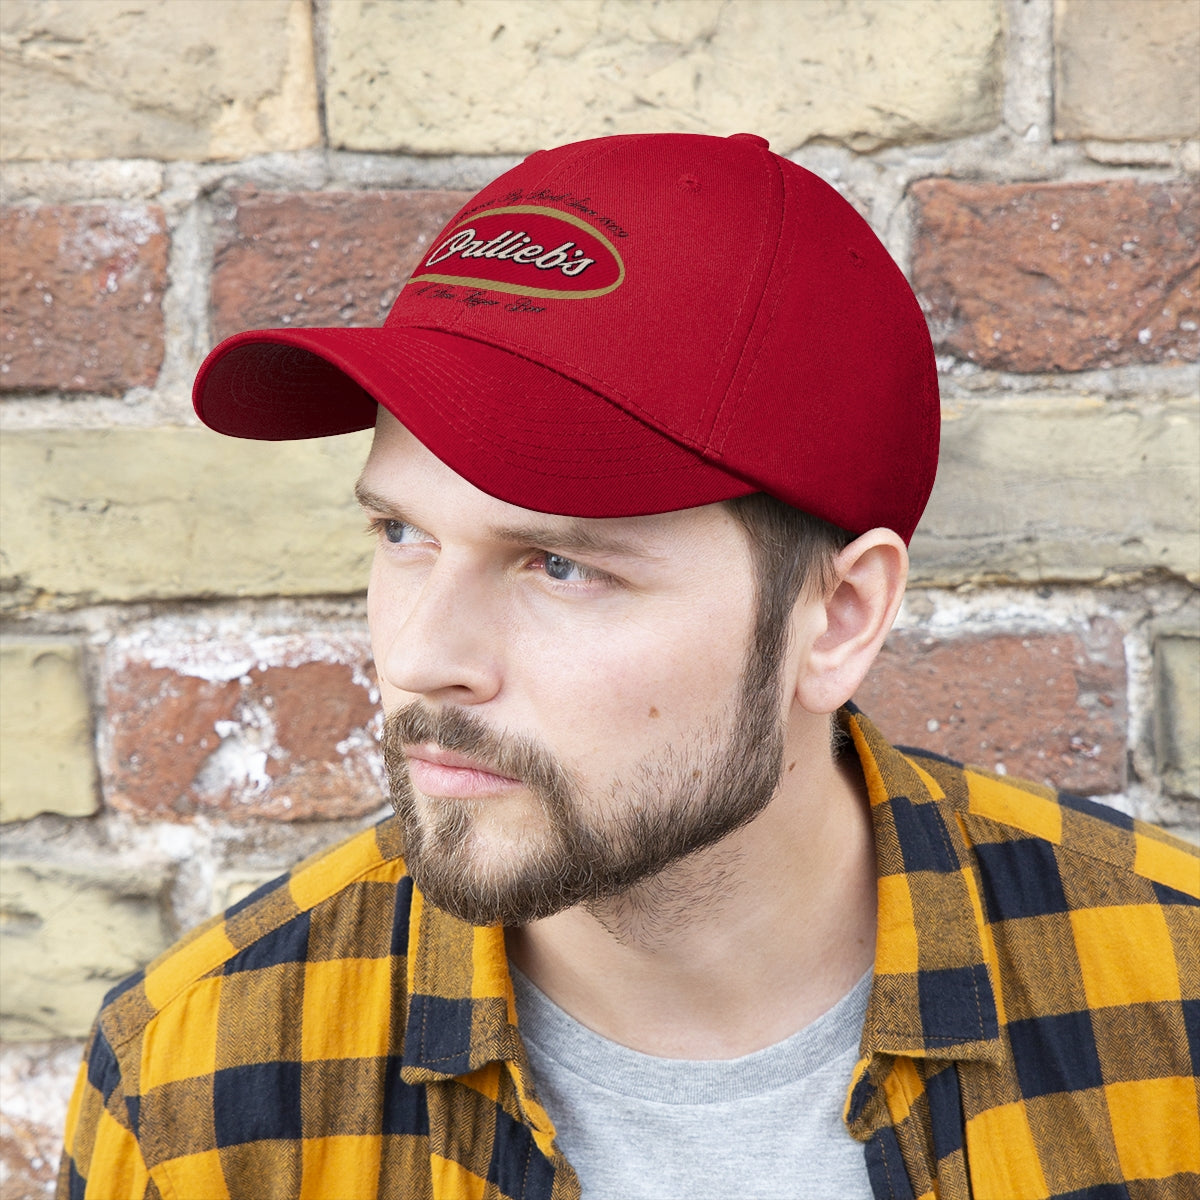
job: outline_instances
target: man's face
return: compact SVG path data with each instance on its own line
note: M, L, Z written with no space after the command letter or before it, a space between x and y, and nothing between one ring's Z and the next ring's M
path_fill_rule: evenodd
M359 485L360 498L378 538L368 600L372 640L386 716L384 747L396 810L404 826L407 864L418 886L434 902L472 923L524 924L574 905L616 896L744 823L766 806L778 785L783 741L778 684L746 689L742 680L756 612L751 556L742 528L719 506L623 519L580 519L534 513L485 495L444 465L382 410L374 445Z

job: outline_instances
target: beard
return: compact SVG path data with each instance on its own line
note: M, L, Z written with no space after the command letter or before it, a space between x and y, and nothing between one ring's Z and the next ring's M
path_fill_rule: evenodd
M752 821L772 800L781 778L784 741L778 671L753 656L731 707L681 744L662 746L593 794L541 744L523 735L498 734L476 715L463 708L433 709L418 700L386 716L382 745L393 805L402 827L406 864L414 882L429 901L470 924L520 926L580 904L591 906L624 894ZM537 827L489 849L480 830L480 813L495 800L448 799L419 796L413 787L403 747L428 743L472 757L489 771L522 781L536 807Z

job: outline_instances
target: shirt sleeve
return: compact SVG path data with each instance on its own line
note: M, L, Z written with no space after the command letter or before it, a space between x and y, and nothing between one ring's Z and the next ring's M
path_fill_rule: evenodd
M117 1058L101 1028L94 1029L83 1058L67 1114L64 1150L57 1183L56 1200L158 1200L160 1193L151 1180L133 1124Z

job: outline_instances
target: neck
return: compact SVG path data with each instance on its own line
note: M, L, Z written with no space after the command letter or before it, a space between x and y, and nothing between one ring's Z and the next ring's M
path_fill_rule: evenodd
M782 782L769 806L750 824L627 893L593 906L571 909L507 933L510 958L542 991L587 1027L633 1049L663 1057L702 1059L737 1057L780 1041L810 1023L843 997L873 962L876 901L874 851L866 793L857 764L835 762L829 753L827 725L810 719L808 729L789 732Z

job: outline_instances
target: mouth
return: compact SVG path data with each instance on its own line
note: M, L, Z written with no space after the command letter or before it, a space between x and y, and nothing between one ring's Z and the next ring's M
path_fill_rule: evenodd
M425 796L443 798L472 798L507 792L524 786L521 780L498 773L480 761L459 753L445 750L432 744L403 747L413 785Z

